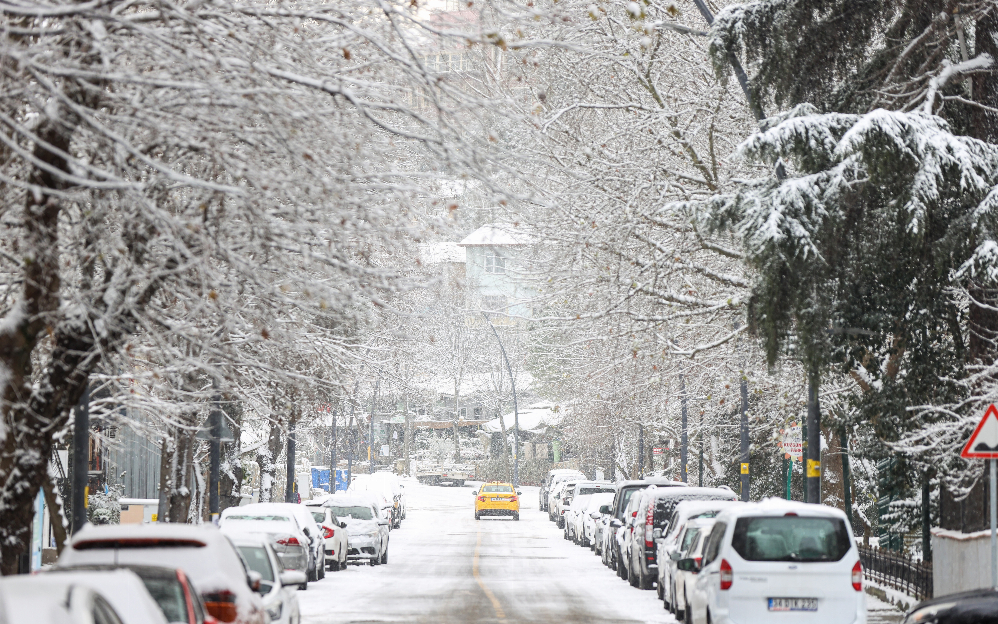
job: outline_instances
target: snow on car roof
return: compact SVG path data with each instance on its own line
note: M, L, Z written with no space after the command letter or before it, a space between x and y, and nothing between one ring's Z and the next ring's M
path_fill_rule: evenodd
M738 518L750 516L765 516L795 514L799 516L822 517L832 517L847 520L846 515L842 510L825 505L811 504L795 501L788 501L780 498L770 497L758 502L751 502L726 508L716 517L718 521L730 521Z
M671 498L692 498L700 496L709 496L713 495L722 496L730 496L730 500L736 500L737 496L732 490L728 489L704 487L687 487L683 488L661 487L655 484L653 484L642 493L646 497L652 497L656 499Z

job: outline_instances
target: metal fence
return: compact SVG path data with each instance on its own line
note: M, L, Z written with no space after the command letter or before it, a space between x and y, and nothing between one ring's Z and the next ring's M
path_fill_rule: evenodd
M933 576L931 563L913 561L910 557L893 551L877 549L863 546L858 546L865 577L920 600L932 597L933 591Z

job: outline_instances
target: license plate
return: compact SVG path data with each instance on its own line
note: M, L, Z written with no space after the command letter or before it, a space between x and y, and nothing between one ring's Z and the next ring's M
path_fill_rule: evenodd
M817 611L818 605L818 598L768 598L768 611Z
M494 502L500 501L503 499L497 498L491 498L491 501Z

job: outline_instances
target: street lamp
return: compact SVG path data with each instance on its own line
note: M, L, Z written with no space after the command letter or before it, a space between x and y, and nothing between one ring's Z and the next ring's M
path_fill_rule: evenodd
M519 486L518 473L519 427L517 402L515 388L515 380L512 373L510 364L502 342L495 327L485 312L482 313L491 328L498 342L511 382L512 393L514 405L514 444L513 457L514 461L513 480L514 489ZM501 413L499 418L503 418Z

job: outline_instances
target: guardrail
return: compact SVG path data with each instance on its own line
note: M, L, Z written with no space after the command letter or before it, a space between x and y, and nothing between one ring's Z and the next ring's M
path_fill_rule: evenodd
M913 561L910 557L896 552L867 547L859 545L858 549L866 578L890 587L919 600L931 598L933 594L933 575L931 563Z

